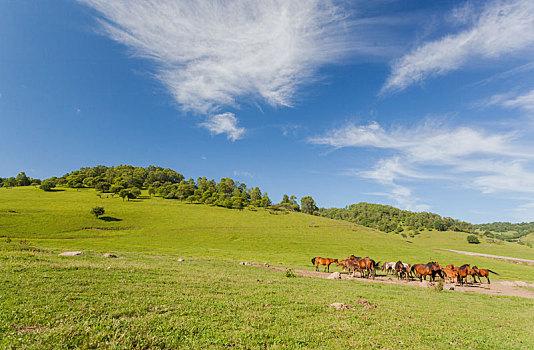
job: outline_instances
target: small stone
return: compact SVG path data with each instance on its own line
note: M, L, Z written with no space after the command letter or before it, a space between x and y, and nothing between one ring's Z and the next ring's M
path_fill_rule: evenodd
M343 309L353 309L353 306L349 304L339 303L333 303L328 306L334 308L338 310Z
M264 263L264 267L270 267L269 263Z
M67 252L64 252L59 254L59 256L74 256L81 255L85 254L81 251L71 251Z
M185 261L185 259L181 258L177 259L178 263L179 262Z
M110 253L105 253L103 256L107 258L118 258L118 256L114 254Z
M454 284L448 283L444 283L443 288L445 290L455 290L455 288Z
M327 277L327 279L331 279L333 280L337 279L341 279L341 275L340 272L335 272L331 274Z

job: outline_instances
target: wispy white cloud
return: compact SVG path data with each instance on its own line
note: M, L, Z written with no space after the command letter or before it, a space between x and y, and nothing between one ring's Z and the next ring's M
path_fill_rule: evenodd
M225 113L214 115L210 117L205 121L199 124L201 126L206 128L213 134L226 134L229 140L235 141L242 138L245 133L245 129L237 126L238 121L233 113L228 112Z
M386 131L377 123L358 126L351 124L328 132L323 136L308 138L309 143L328 145L338 148L347 147L371 147L397 150L409 156L416 161L430 161L442 163L464 156L475 154L493 154L513 156L524 154L510 146L510 140L514 139L514 134L489 134L466 127L461 127L454 129L449 129L434 123L429 122L412 129L399 128Z
M524 76L524 73L534 70L534 62L529 62L529 63L518 66L504 72L499 73L469 85L467 86L469 87L486 85L500 80L507 79L514 77L515 80L517 80L518 75Z
M494 59L509 54L518 54L522 52L531 55L534 41L534 2L530 0L516 0L512 1L493 1L488 3L477 16L472 8L465 16L457 16L459 22L471 22L472 24L469 28L454 35L449 35L435 41L429 42L415 49L395 62L392 67L392 72L382 89L381 93L398 91L428 78L441 75L461 67L474 57Z
M396 182L397 179L402 177L407 178L416 178L421 179L428 176L415 170L407 168L409 165L404 164L400 156L387 159L383 159L378 162L372 170L364 171L358 171L357 173L360 177L374 180L383 185L389 187L389 192L381 193L372 193L375 195L385 196L393 200L401 207L407 210L420 211L426 211L430 209L429 205L421 203L419 198L414 197L412 190L408 187L400 184Z
M525 94L517 96L511 99L506 100L502 102L502 105L509 107L511 107L520 108L525 110L532 111L534 110L534 89Z
M527 111L534 111L534 89L525 93L509 92L500 94L496 94L488 98L474 103L474 106L484 108L490 106L495 106L495 105L512 108L518 108Z
M236 176L252 178L255 176L253 174L247 171L242 171L234 170L233 174Z
M429 181L444 180L448 183L455 183L461 187L475 189L483 193L502 193L511 192L527 194L534 193L534 153L529 151L529 147L520 142L518 133L493 133L468 127L449 128L433 123L428 123L410 129L402 128L386 130L376 123L359 126L352 124L327 132L324 136L309 138L307 142L340 148L345 147L370 147L384 149L395 154L377 162L373 169L355 171L351 172L363 178L371 179L389 188L388 196L397 201L399 206L412 209L418 206L424 206L412 193L411 188L401 181Z
M179 1L171 0L152 1L144 0L78 0L97 10L101 14L100 24L105 34L114 40L127 46L134 55L151 60L157 64L156 77L165 85L182 109L205 114L216 112L223 106L238 106L237 98L259 98L264 102L276 106L291 106L298 87L314 78L314 73L319 66L338 61L354 48L348 45L346 14L331 1L315 0L276 0L254 1L242 0L226 1L190 0Z

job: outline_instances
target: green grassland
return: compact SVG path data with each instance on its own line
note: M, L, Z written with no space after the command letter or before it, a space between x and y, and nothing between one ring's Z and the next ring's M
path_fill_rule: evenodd
M348 281L332 281L301 277L293 278L263 268L237 265L235 261L252 261L288 267L313 269L310 260L313 256L345 257L354 254L385 261L402 260L413 264L436 259L442 264L466 262L500 272L496 278L534 282L534 267L481 257L467 256L440 250L444 248L534 259L534 249L514 243L493 244L485 241L477 245L468 244L464 233L431 231L407 239L344 222L302 214L262 210L233 210L149 197L128 201L117 198L98 198L93 190L44 192L32 187L0 189L0 275L0 348L227 348L428 348L529 349L534 345L534 300L443 291L406 286ZM355 310L334 310L327 306L335 301L355 305ZM76 257L60 257L56 254L65 250L83 250L86 254ZM88 212L97 205L106 207L104 218L97 219ZM377 308L366 309L356 302L364 298ZM102 253L117 253L121 259L104 259ZM178 256L187 259L178 263Z

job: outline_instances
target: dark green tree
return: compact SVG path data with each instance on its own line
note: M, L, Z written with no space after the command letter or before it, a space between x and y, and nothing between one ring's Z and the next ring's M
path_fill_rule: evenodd
M51 191L56 185L54 181L49 179L42 181L42 182L40 186L40 190L41 189L45 191Z
M473 244L479 244L480 242L477 236L475 235L468 235L467 238L468 243Z
M105 210L104 207L96 206L97 207L93 207L90 212L97 218L105 214Z
M26 176L25 172L21 172L17 175L16 180L16 186L29 186L31 183L31 179L27 176Z
M318 213L318 208L315 203L315 202L311 196L306 196L301 198L301 211L304 213L312 215Z

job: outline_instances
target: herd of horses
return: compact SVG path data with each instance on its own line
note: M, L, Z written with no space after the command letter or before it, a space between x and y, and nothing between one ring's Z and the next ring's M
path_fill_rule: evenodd
M470 263L457 267L451 264L444 267L440 266L437 262L433 261L426 264L418 264L410 265L401 261L384 263L379 269L387 274L394 274L399 279L418 279L421 281L428 276L432 282L438 277L445 281L455 281L461 285L468 282L468 276L471 276L473 283L481 283L481 277L485 277L490 285L489 273L500 274L488 269L480 269L476 266L470 267ZM352 255L349 258L338 261L338 259L315 257L311 260L317 271L319 270L319 265L325 265L324 271L328 271L331 264L341 265L343 272L347 271L355 277L357 271L362 278L375 278L379 263L368 257L363 258Z

